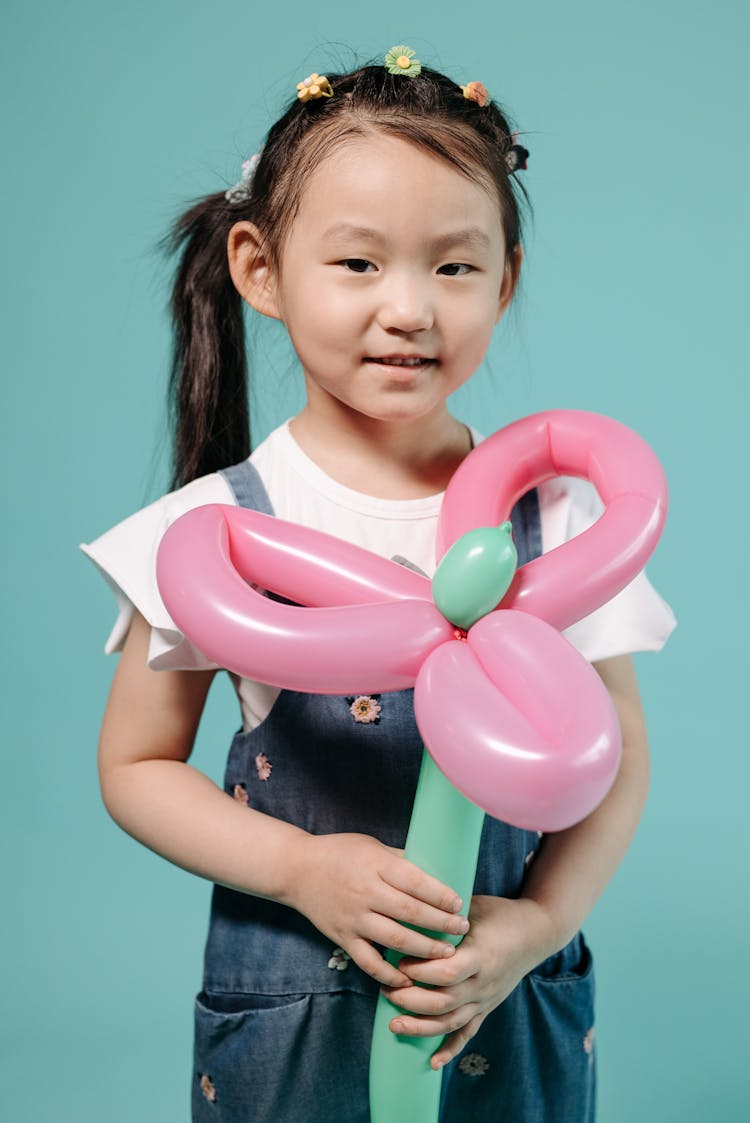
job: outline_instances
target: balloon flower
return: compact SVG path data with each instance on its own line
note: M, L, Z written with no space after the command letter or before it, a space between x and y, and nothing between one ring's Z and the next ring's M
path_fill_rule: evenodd
M405 850L406 857L450 886L470 903L485 812L520 828L551 832L573 825L600 804L616 777L620 754L620 730L609 696L596 672L560 633L614 596L642 569L659 539L667 508L667 488L658 460L642 439L623 425L594 413L561 410L539 413L511 424L475 447L453 476L443 500L437 535L438 568L433 579L329 535L236 506L209 505L187 512L166 531L157 558L157 579L165 604L180 630L213 661L239 675L298 691L358 695L414 687L415 718L426 747ZM441 1075L429 1066L437 1039L399 1037L388 1030L394 1007L380 996L376 1012L369 1074L372 1123L433 1123L438 1113ZM508 519L515 501L540 482L560 475L584 477L594 484L606 509L593 526L574 539L517 569ZM250 583L296 603L284 605L257 592Z

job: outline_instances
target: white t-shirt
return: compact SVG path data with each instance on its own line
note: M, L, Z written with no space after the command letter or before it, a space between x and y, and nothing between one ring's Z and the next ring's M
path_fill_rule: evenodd
M408 500L379 499L353 490L328 477L300 448L286 423L273 431L251 456L278 517L330 533L388 558L404 557L431 576L435 568L435 535L443 494ZM152 627L147 664L154 669L206 669L216 667L180 633L163 604L156 581L156 552L167 527L186 511L210 503L235 504L234 496L223 477L217 473L199 478L133 514L81 549L98 567L115 594L119 612L105 647L106 653L121 651L135 607ZM564 633L590 662L617 655L661 648L676 624L671 610L654 589L643 572L609 602ZM543 552L547 552L585 530L598 518L603 508L594 487L584 480L562 477L539 485ZM232 675L242 711L244 729L254 728L268 715L279 689ZM472 433L476 444L482 438Z

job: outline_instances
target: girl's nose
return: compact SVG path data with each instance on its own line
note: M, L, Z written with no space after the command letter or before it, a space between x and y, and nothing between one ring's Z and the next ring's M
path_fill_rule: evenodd
M406 333L410 333L427 330L432 327L434 320L434 312L429 294L426 286L416 278L412 277L391 278L381 293L381 299L378 311L378 323L386 330L394 330Z

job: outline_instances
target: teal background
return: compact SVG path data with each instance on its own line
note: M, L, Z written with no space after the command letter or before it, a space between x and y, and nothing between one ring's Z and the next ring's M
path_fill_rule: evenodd
M748 192L746 4L635 0L627 5L478 2L441 9L426 3L270 5L163 0L126 5L32 2L5 7L0 59L3 118L3 468L5 480L2 811L3 892L2 1115L13 1123L170 1122L188 1119L192 996L197 989L210 886L158 859L112 825L99 799L95 763L97 732L114 663L101 654L115 608L105 585L75 548L157 495L165 486L163 391L167 359L166 274L152 246L186 200L230 183L302 76L367 59L402 41L462 82L478 77L519 119L533 154L525 180L535 205L521 297L457 409L485 431L540 408L567 406L600 410L636 427L662 456L673 490L670 521L649 574L679 615L680 625L663 654L637 658L654 751L651 797L637 839L586 927L598 961L600 1123L723 1121L748 1119L746 798L749 775L745 716L748 520L736 488L746 482ZM264 372L257 439L298 401L287 351L272 332L258 342ZM194 762L218 779L237 708L221 683L204 717Z

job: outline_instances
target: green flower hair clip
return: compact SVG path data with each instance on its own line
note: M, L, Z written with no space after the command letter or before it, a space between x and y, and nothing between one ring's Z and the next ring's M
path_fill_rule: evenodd
M404 45L393 46L386 54L384 60L386 68L390 74L413 77L421 73L421 63L415 56L415 51Z

